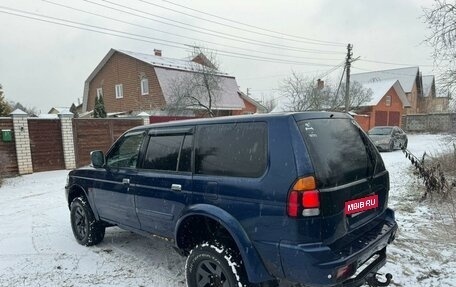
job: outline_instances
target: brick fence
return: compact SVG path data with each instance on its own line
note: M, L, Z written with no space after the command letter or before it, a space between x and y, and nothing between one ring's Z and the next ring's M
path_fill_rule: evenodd
M440 113L438 114L409 115L403 116L402 121L402 127L405 131L412 132L456 132L456 113Z
M73 119L73 114L69 113L58 114L58 119L50 119L28 118L27 114L20 110L15 110L9 118L0 118L0 172L2 176L9 176L27 174L39 171L62 169L70 169L89 164L90 160L89 152L98 149L106 152L113 142L125 131L138 125L149 124L149 115L145 114L135 118L86 119ZM13 137L3 136L4 133Z
M7 176L13 175L18 173L18 163L16 154L16 150L14 138L13 136L10 141L6 141L0 140L0 173L4 174ZM13 120L10 118L0 118L0 130L7 132L13 131Z

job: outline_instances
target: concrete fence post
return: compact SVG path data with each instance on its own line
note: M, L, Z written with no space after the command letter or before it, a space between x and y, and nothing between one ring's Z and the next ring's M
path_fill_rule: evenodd
M15 140L16 151L17 157L18 171L20 175L33 173L33 168L31 152L29 132L28 123L28 115L23 110L17 109L10 114L13 120L13 128Z
M64 160L66 169L72 169L76 168L75 148L74 145L74 138L72 122L73 117L73 113L67 111L58 114L61 122L62 142L63 146Z
M141 113L137 115L143 119L143 124L146 125L150 124L150 116L149 114L145 112L141 112Z

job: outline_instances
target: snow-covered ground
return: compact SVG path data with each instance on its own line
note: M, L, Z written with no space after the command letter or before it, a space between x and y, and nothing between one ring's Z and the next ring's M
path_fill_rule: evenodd
M69 221L69 212L66 206L63 188L68 171L54 171L33 174L7 180L0 190L0 286L185 286L184 269L185 260L174 251L170 243L156 239L147 238L116 228L108 228L105 239L101 244L89 248L78 245L73 237ZM456 286L456 240L443 231L439 223L439 216L428 207L414 200L422 193L419 183L409 171L410 163L399 150L391 153L381 153L391 177L390 206L395 209L400 231L396 240L388 251L388 264L380 271L393 273L395 286ZM448 143L448 137L437 135L409 135L409 149L419 157L425 151L434 153L445 148Z
M390 173L390 205L396 212L396 219L399 225L399 232L395 241L388 250L388 264L380 271L392 273L394 277L394 286L456 286L456 239L454 230L449 234L442 225L442 215L433 207L419 201L424 191L421 181L411 174L410 163L401 151L396 151L391 153L382 153L385 164ZM437 154L448 150L451 145L451 137L439 135L409 135L409 149L412 153L421 158L424 152L428 154Z

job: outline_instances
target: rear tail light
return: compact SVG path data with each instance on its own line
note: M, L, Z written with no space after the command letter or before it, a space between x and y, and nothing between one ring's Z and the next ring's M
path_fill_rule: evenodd
M298 179L293 186L289 193L287 205L287 213L290 217L307 216L315 216L320 214L320 201L319 192L316 188L315 178L312 176Z
M354 264L350 264L342 267L337 270L336 277L337 280L342 279L344 279L350 277L354 272L355 271Z

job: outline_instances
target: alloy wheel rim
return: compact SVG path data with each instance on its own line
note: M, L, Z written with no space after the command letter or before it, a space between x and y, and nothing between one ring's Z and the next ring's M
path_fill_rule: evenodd
M196 272L197 280L197 287L207 287L211 286L218 287L229 287L229 283L226 275L221 267L217 263L212 260L204 260L199 264Z
M78 206L75 210L75 223L76 231L80 238L84 238L86 236L87 232L88 225L87 222L87 217L84 211L81 207Z

